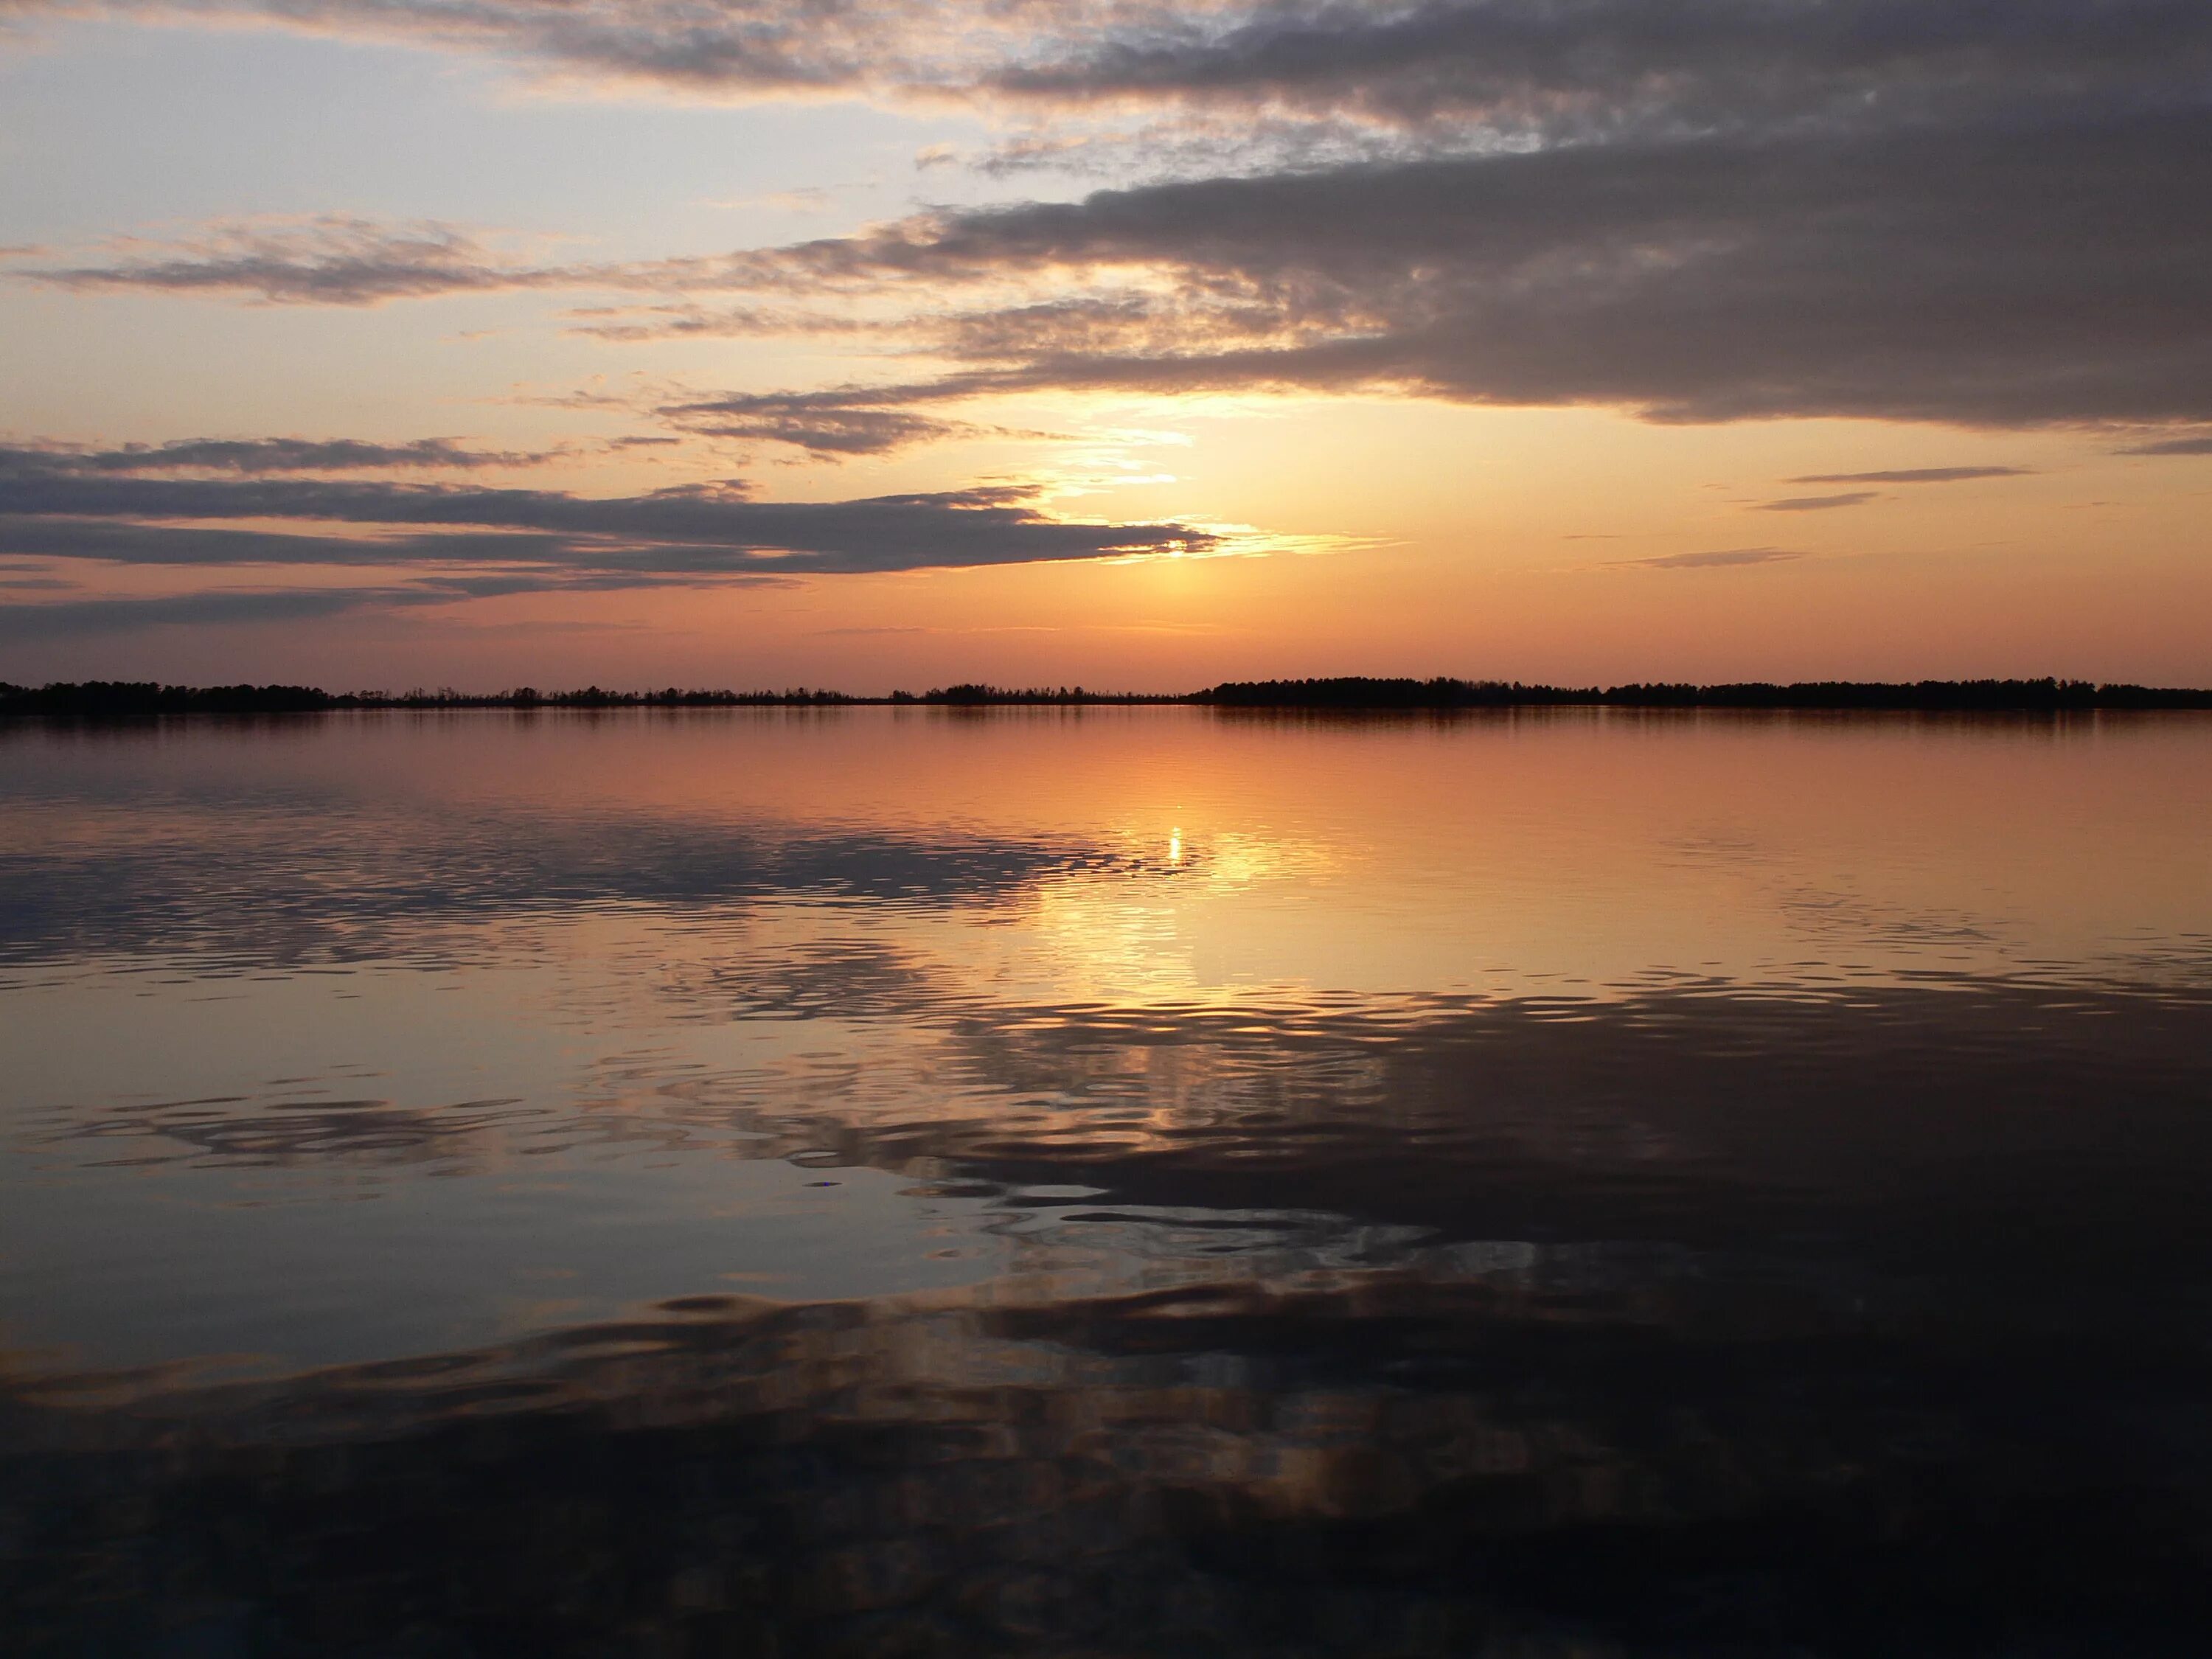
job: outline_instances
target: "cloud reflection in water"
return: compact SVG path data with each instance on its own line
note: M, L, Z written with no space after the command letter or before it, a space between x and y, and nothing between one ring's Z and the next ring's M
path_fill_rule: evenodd
M27 1044L6 1106L11 1261L0 1263L0 1603L28 1651L1075 1653L2182 1653L2212 1620L2205 1315L2212 1310L2212 988L2202 969L2211 905L2173 854L2196 830L2127 785L2202 761L2197 726L2073 750L1955 729L1577 724L1234 729L1170 714L1156 723L698 723L321 725L274 742L206 726L142 750L16 747L6 851L7 997ZM2103 814L2029 827L1993 866L1976 815L2071 774ZM1798 811L1838 765L1919 787L1885 825ZM1664 792L1744 743L1802 787ZM543 739L562 763L517 781L500 747Z

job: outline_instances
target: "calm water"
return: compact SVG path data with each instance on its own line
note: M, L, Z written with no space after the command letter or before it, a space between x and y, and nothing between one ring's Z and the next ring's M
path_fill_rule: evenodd
M1989 722L1596 714L1340 721L1147 710L429 716L0 732L0 1649L22 1654L672 1655L2200 1655L2212 1651L2212 718Z

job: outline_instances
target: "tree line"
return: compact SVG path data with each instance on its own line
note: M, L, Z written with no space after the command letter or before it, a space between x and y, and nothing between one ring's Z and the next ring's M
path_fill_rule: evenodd
M1190 704L1233 709L1435 710L1580 706L1629 708L1965 712L2048 712L2212 708L2212 690L2056 678L1796 683L1650 684L1579 688L1450 678L1337 677L1225 683L1188 694L1107 693L1066 686L1011 688L975 682L873 697L805 687L746 691L674 687L645 690L510 689L489 694L465 693L452 688L336 692L295 684L185 686L149 682L88 681L29 687L0 682L0 715L107 720L200 714L270 715L349 710L582 709L939 705L956 707Z

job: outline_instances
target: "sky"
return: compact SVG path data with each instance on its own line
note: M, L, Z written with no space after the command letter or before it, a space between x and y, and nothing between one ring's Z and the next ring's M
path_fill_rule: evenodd
M872 694L968 680L1180 691L1231 678L1366 672L1590 682L2035 675L2212 685L2212 9L2201 0L1420 0L1415 4L1116 0L0 0L0 679L289 680L347 688L808 684Z

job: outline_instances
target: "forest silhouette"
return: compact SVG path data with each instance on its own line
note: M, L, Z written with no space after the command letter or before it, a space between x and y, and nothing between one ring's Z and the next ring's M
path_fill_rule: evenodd
M1452 678L1338 677L1225 683L1191 693L1099 692L1076 686L1001 687L977 681L869 697L821 688L608 690L596 685L556 691L523 686L484 694L451 688L343 691L286 684L193 686L125 681L56 682L35 688L0 682L0 717L126 720L187 714L269 715L361 710L705 708L750 707L1194 705L1228 709L1402 711L1591 706L1629 708L2026 713L2212 708L2212 690L2154 687L2062 678L1717 684L1637 683L1602 688Z

